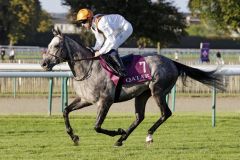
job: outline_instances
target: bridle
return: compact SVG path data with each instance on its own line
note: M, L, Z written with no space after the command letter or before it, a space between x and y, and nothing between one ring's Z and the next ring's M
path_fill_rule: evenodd
M93 61L99 59L99 57L94 57L94 54L91 50L90 53L92 53L92 57L78 59L74 59L71 54L71 50L68 43L65 42L65 38L69 38L67 36L61 37L63 36L55 35L57 36L61 39L63 39L62 45L60 46L56 52L57 55L57 53L61 53L65 50L63 49L66 48L66 51L69 57L69 59L66 59L56 55L50 53L46 53L56 58L56 61L60 62L58 63L64 62L68 62L70 64L74 65L75 63L76 62L81 61L88 60L92 61L90 63L90 65L85 75L82 77L81 78L77 77L73 69L72 70L74 77L74 79L78 81L82 81L89 78L91 76L92 70Z

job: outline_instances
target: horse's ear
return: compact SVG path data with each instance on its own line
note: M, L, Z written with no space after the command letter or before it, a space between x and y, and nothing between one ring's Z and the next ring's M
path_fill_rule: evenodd
M58 35L58 33L56 29L54 27L52 30L53 35L56 36Z
M62 36L62 33L58 27L57 26L57 31L60 36Z
M59 35L62 36L62 33L58 27L56 28L57 29L53 28L52 31L54 35L55 36Z

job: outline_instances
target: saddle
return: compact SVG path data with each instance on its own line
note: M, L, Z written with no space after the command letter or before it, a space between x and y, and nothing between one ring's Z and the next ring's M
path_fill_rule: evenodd
M141 83L152 80L152 78L149 67L145 60L143 56L131 54L123 57L121 57L121 58L124 65L126 69L127 75L126 77L122 78L122 84L136 84ZM100 57L100 63L110 78L117 87L120 77L116 75L112 69L107 64L104 59Z

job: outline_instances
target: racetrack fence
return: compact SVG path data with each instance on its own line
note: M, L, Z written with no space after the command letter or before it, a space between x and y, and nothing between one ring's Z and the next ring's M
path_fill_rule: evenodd
M49 82L48 78L0 78L0 95L3 96L26 96L47 96L48 94ZM160 50L160 54L168 57L174 60L175 53L178 52L178 61L185 64L190 65L201 64L199 60L200 49L181 49L177 48L171 49L165 48ZM16 54L14 63L30 63L39 64L42 57L42 53L46 48L37 47L19 46L12 46L16 49ZM176 92L182 94L191 95L210 95L212 90L209 87L205 86L198 82L190 80L186 83L187 87L183 85L180 78L178 79L176 86ZM215 64L215 53L219 51L222 53L222 56L226 64L240 64L240 50L230 50L210 49L210 64ZM240 76L230 76L225 78L228 83L226 88L226 92L221 94L228 96L236 95L240 94ZM143 49L133 48L120 48L119 53L123 55L134 53L135 54L142 54L152 52L157 52L157 48L147 48ZM61 78L55 77L57 78L53 78L53 86L54 84L53 92L53 96L60 96L61 90ZM74 96L74 93L72 85L73 82L71 77L68 82L69 94L70 96ZM6 56L5 60L0 60L0 63L10 63ZM6 48L7 53L11 47L7 46L0 46Z
M19 97L24 96L47 96L49 91L49 78L23 78L19 77L21 78L0 78L0 95L3 96L15 96ZM181 80L181 78L179 78L176 84L176 91L178 94L182 94L192 96L204 96L211 95L212 89L196 81L191 80L189 79L186 84L186 86L184 86ZM239 95L240 93L240 76L227 76L225 80L227 84L225 92L221 93L224 96L230 96ZM56 77L54 78L53 79L53 96L60 96L61 92L62 78ZM76 94L75 93L72 86L73 86L73 80L74 79L70 78L67 83L68 87L69 96L73 96Z

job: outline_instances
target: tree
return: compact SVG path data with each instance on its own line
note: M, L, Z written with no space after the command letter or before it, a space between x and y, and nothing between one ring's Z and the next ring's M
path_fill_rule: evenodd
M40 14L40 21L38 26L37 29L38 32L45 32L49 30L51 27L52 29L52 24L53 26L50 15L45 11L42 11Z
M218 38L222 38L220 37L225 38L227 36L229 36L222 30L218 29L217 30L214 26L201 24L192 24L185 30L187 31L189 36L194 36L205 37Z
M26 39L31 39L38 32L43 32L49 30L48 26L52 25L49 17L46 13L42 11L39 0L10 0L12 1L4 0L0 0L0 9L1 7L0 14L0 34L1 32L0 39L0 43L10 44L11 45L16 44L19 40ZM48 25L45 24L48 23Z
M80 8L88 8L92 10L96 14L100 13L107 14L115 13L123 15L126 19L132 23L134 31L133 36L137 39L142 38L149 39L155 43L160 41L162 45L171 42L175 42L179 40L183 36L186 34L185 29L186 25L185 24L184 18L182 14L178 12L176 8L172 6L172 4L163 0L160 0L156 3L152 3L151 0L64 0L61 2L65 5L70 6L71 12L72 17L75 17Z
M153 46L152 41L148 38L143 37L139 37L137 43L138 48L141 48L139 49L144 48L147 46Z
M10 2L7 0L0 0L0 44L6 43L5 42L6 37L7 39L7 35L9 27L9 22L7 18L5 18L11 16L7 13L9 13Z
M212 25L219 30L223 30L227 33L229 34L233 31L238 32L240 35L240 5L239 0L207 0L209 1L203 0L190 0L188 5L190 9L193 14L198 14L203 22L207 24L211 24Z

